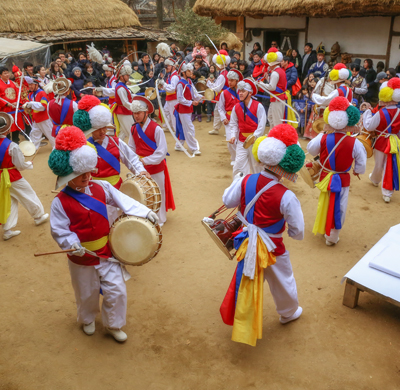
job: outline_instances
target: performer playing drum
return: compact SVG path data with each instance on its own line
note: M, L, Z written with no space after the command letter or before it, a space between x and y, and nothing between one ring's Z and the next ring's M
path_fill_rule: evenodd
M126 323L127 297L125 282L130 276L125 269L112 255L108 239L110 228L105 205L111 205L119 208L127 215L147 218L155 225L158 221L157 215L143 205L123 194L106 181L91 181L90 177L97 164L97 154L94 149L86 144L86 139L83 133L76 133L73 128L66 127L61 132L65 137L56 137L56 147L49 156L49 166L58 177L57 187L68 184L52 202L50 219L52 236L62 249L76 249L68 255L68 263L77 306L78 322L83 323L83 330L88 336L95 333L95 319L99 311L100 289L103 295L102 312L102 322L108 332L119 342L125 341L128 337L121 329Z
M270 130L268 137L260 137L253 146L253 153L265 167L262 173L244 176L237 176L230 187L224 191L223 202L229 208L240 206L240 211L237 216L246 228L236 234L234 241L238 263L234 276L220 310L224 322L229 325L233 325L232 340L255 346L257 339L262 339L263 303L263 283L265 278L268 282L282 325L298 319L303 312L298 303L297 290L288 252L285 247L282 236L287 222L289 236L297 240L302 240L304 236L304 220L300 204L294 193L278 182L283 177L294 182L297 177L295 173L303 166L305 154L297 144L298 139L296 130L291 125L281 124Z
M12 127L13 119L8 113L0 112L0 222L3 226L3 239L7 240L22 233L18 230L12 230L16 225L18 221L18 203L22 204L33 218L36 226L40 225L48 219L49 215L44 213L43 205L30 185L21 175L20 171L27 169L33 169L32 162L25 162L25 158L17 144L9 140L7 137Z
M154 112L154 108L151 102L147 98L140 96L135 96L131 105L131 109L136 123L132 127L131 133L128 144L140 157L141 161L153 179L159 186L161 193L161 207L158 214L161 227L166 222L167 218L166 214L169 209L175 210L175 206L170 179L166 162L166 155L168 155L167 144L164 132L158 124L150 119L149 115Z

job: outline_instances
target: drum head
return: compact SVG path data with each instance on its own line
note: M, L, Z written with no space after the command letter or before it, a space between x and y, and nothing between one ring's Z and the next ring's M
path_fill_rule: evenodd
M145 96L150 100L154 100L157 96L157 95L156 91L154 87L148 87L145 91Z
M367 158L369 158L373 156L373 149L371 145L371 141L369 141L369 137L366 141L366 137L360 136L355 137L362 143L365 149L367 154Z
M149 179L148 180L152 187L152 196L150 199L149 207L151 208L153 212L158 213L161 207L161 192L159 187L156 181L153 178Z
M224 245L222 241L219 238L214 232L208 224L203 221L202 222L202 223L205 228L207 232L215 243L216 243L219 249L227 256L229 260L232 260L234 257L228 250Z
M315 188L315 185L310 173L308 169L304 166L301 168L300 172L299 172L301 176L306 183L311 188Z
M160 225L153 225L149 220L138 217L124 215L117 219L111 228L109 239L111 250L116 259L125 264L135 266L142 265L148 262L157 255L161 247L162 241L162 235Z
M209 88L205 90L204 96L205 100L214 100L215 96L214 92L210 89Z
M134 178L129 178L122 183L120 189L121 192L130 197L147 206L146 197L141 186L139 182L138 182L132 179Z
M247 149L255 143L256 137L253 135L249 135L244 142L243 145L244 148Z
M19 147L25 157L30 157L34 155L36 151L36 147L35 146L32 142L28 141L22 141L19 145Z
M198 81L196 85L196 90L202 92L200 91L205 91L207 88L206 84L204 82L200 81Z
M317 133L321 133L323 131L325 124L324 119L322 118L320 118L315 121L314 121L312 125L312 129Z

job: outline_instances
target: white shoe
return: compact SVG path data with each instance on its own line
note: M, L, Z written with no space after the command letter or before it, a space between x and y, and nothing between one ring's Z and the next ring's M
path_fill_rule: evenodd
M3 236L3 240L6 240L4 241L11 239L11 238L16 236L20 234L22 232L18 230L15 231L9 230L6 232L4 232Z
M219 131L217 130L214 130L207 132L211 135L219 135Z
M288 317L284 317L280 316L279 320L281 324L285 324L292 321L297 320L301 315L303 310L302 307L299 306L295 313L292 316Z
M181 147L177 146L175 146L175 151L178 151L183 152L183 149Z
M86 335L93 335L95 332L95 321L94 321L89 324L84 324L83 326L83 330Z
M202 154L201 153L200 150L195 150L193 153L193 154L198 156Z
M369 174L369 179L374 186L377 187L378 187L379 183L378 184L372 181L371 177L372 175L372 173Z
M34 220L36 226L38 226L42 224L49 218L49 214L47 213L43 215L42 216L42 217L35 219Z
M325 234L324 236L326 240L326 244L327 246L331 246L335 245L339 242L339 238L338 237L338 241L335 243L331 241L328 240L328 236Z
M127 336L126 333L119 329L114 329L106 328L107 331L113 336L115 340L119 342L123 342L127 340Z
M385 202L386 203L390 203L391 199L390 197L386 196L383 195L383 199Z

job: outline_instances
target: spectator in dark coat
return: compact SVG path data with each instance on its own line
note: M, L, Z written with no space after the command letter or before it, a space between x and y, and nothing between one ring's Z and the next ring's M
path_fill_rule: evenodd
M364 97L367 102L371 103L376 103L378 98L379 90L379 86L380 86L379 82L375 82L377 75L376 71L373 68L373 61L370 59L365 59L364 62L363 66L366 72L365 77L368 89L368 90Z
M84 88L85 82L86 80L82 72L80 67L74 67L72 77L73 81L71 87L77 98L77 100L80 100L81 96L81 94L80 90Z
M150 61L150 58L148 54L144 53L141 58L142 62L143 63L139 64L139 72L144 76L148 73L152 71L152 65Z
M292 89L292 86L296 84L298 78L298 74L297 71L292 62L290 62L290 57L286 56L284 56L282 61L281 64L281 68L285 70L287 81L287 88L291 93Z
M248 63L246 61L242 60L241 60L239 61L238 62L238 68L241 73L242 73L244 78L250 77L252 73L251 70L248 69Z
M313 50L313 46L312 43L307 43L304 48L304 53L302 60L302 75L303 79L307 76L309 68L311 67L311 65L317 62L317 55L315 50Z
M82 51L78 56L78 61L76 62L76 66L80 67L82 72L84 71L87 63L89 63L89 62L86 57L86 56ZM72 73L74 73L73 71ZM72 78L72 75L71 76Z
M253 46L253 50L250 52L249 57L249 61L253 61L253 57L254 55L257 51L261 51L262 53L262 49L261 46L259 42L255 42Z
M94 86L99 87L101 84L100 76L98 72L94 69L91 63L87 63L89 64L86 64L85 70L83 73L87 81L91 81L93 85Z
M299 79L302 80L302 58L297 49L292 49L291 60L290 60L294 65L297 71Z

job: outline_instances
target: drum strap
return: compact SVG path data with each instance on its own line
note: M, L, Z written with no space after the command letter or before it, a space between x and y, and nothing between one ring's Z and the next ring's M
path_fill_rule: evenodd
M383 136L386 138L388 138L391 134L391 127L395 121L400 112L400 110L398 107L396 113L393 118L388 125L383 131L375 130L378 134L379 132L379 136ZM383 110L387 123L389 122L388 119L389 114L388 113L386 108L383 109ZM387 133L385 132L389 130L390 128L390 132Z

